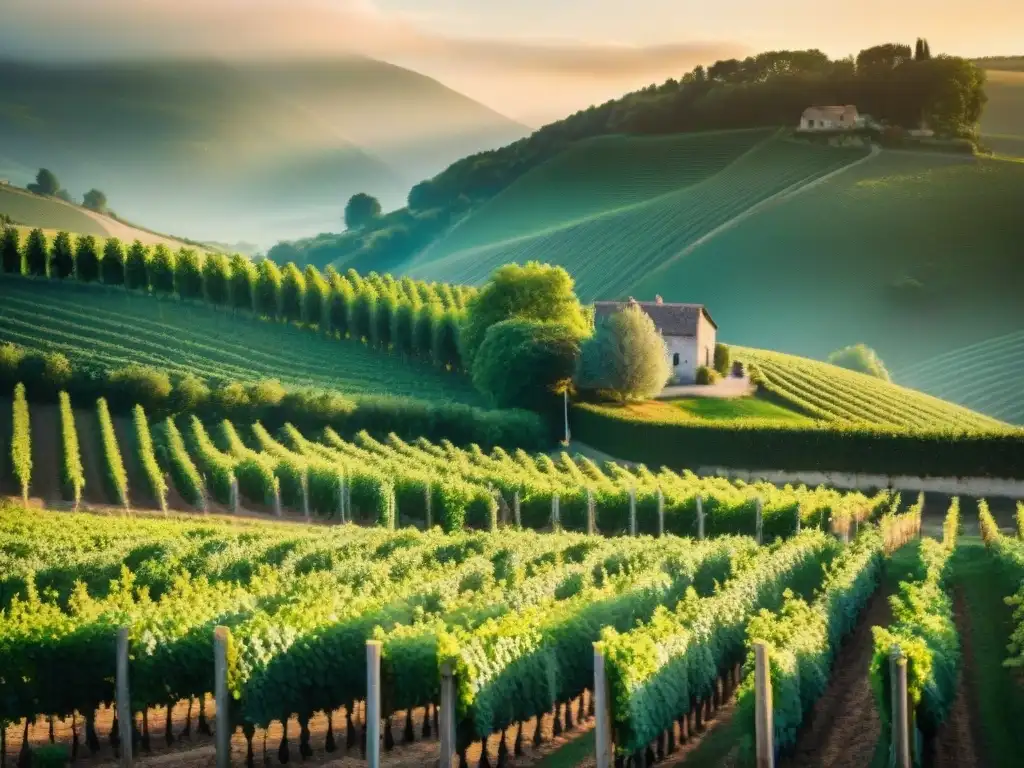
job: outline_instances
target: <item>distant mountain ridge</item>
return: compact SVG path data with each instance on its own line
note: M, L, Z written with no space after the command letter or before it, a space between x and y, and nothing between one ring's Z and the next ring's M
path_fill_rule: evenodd
M386 207L401 206L412 183L438 172L463 154L506 144L528 133L529 129L421 74L365 57L323 59L226 62L209 59L41 64L0 60L0 168L12 183L25 184L25 170L48 166L76 197L95 186L106 193L112 208L127 218L201 239L244 239L268 245L281 236L300 236L338 227L346 197L361 190L379 196Z

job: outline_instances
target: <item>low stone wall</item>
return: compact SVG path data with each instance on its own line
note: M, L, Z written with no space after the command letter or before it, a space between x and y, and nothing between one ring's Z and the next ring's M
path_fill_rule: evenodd
M776 485L803 484L812 487L823 485L845 490L871 491L890 487L897 491L912 492L920 491L970 497L1003 497L1024 499L1024 480L971 477L923 477L812 471L752 470L719 467L701 467L693 471L700 476L719 476L751 482L762 480Z

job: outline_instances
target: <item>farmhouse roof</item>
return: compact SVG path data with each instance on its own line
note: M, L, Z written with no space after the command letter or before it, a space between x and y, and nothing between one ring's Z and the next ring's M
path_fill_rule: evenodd
M814 106L806 108L803 113L803 118L824 119L837 119L842 115L857 115L857 108L853 105L846 105L844 106Z
M703 304L666 303L659 300L652 302L636 302L631 296L628 302L600 301L594 303L596 319L604 318L624 309L627 305L635 303L651 318L659 331L666 336L696 336L700 318L702 314L717 330L717 326Z

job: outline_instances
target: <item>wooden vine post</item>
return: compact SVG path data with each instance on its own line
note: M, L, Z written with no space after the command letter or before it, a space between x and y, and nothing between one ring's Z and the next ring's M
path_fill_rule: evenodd
M237 477L232 473L230 484L230 501L233 515L238 515L240 511L240 506L239 489Z
M629 504L630 526L630 535L634 537L637 536L637 523L636 500L636 491L635 487L632 487L629 492Z
M754 645L755 655L755 717L756 763L757 768L774 768L774 743L772 701L772 691L770 674L768 645L762 641L755 641Z
M440 758L440 768L451 768L452 761L455 756L455 690L453 670L451 662L445 662L441 667L441 696L439 722Z
M802 503L797 504L795 519L795 534L798 535L801 533L802 515Z
M121 768L130 768L133 763L132 747L133 718L130 701L129 668L129 627L122 627L117 631L115 693L116 703L116 713L119 725L120 761Z
M231 760L231 743L232 729L230 723L230 694L228 688L228 661L229 629L224 626L217 626L214 631L214 656L216 717L215 728L215 751L217 768L230 768Z
M552 495L551 504L551 522L552 530L557 531L560 529L560 498L557 492Z
M274 477L273 494L274 512L277 517L282 517L283 515L279 481L277 477Z
M598 643L594 643L594 681L593 690L594 702L596 757L596 768L613 768L614 762L613 736L611 726L611 716L604 657L599 648Z
M311 514L309 498L309 481L308 466L303 468L302 483L302 501L304 517L308 523L311 519Z
M382 643L376 640L367 640L366 645L367 675L367 691L365 724L366 738L366 758L369 768L379 768L380 764L381 740L381 689L380 666Z
M345 477L343 469L337 476L338 498L338 515L342 524L346 523L345 504Z
M892 754L896 768L912 768L911 751L911 742L907 672L907 659L898 645L894 645L890 652L891 704L892 732Z
M596 520L596 506L592 488L587 488L587 535L595 535L597 531Z
M657 506L658 528L658 536L662 538L665 534L665 523L664 496L663 491L659 485L657 493Z
M756 497L755 524L756 541L759 546L763 544L763 505L761 497Z
M705 514L703 508L703 501L702 496L698 495L696 498L697 520L698 530L698 540L705 540Z
M521 501L518 489L514 494L513 501L514 521L517 528L522 528L521 511Z
M424 493L425 497L426 530L430 530L433 526L432 513L432 487L429 481L426 484Z

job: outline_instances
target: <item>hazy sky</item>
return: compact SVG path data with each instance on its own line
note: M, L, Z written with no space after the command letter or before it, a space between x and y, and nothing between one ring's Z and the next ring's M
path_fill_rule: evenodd
M419 70L512 117L535 125L722 57L773 49L817 47L834 56L846 55L868 45L894 40L912 43L917 36L928 37L932 50L969 56L1024 53L1024 0L980 0L968 6L960 0L870 0L841 4L807 0L466 0L0 0L0 53L37 59L169 54L195 54L221 56L357 51Z

